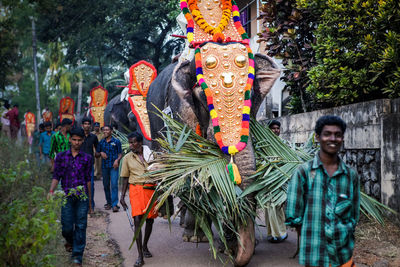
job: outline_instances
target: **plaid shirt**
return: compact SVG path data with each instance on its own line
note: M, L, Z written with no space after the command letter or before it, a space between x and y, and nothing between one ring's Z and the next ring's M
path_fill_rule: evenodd
M104 138L100 141L98 145L97 152L105 152L107 156L107 159L102 159L102 168L113 168L114 161L118 158L118 155L122 153L122 149L121 142L117 139L113 137L112 136L110 142L107 142L106 138Z
M72 155L71 150L69 150L58 153L55 159L54 171L53 175L53 179L61 180L61 185L65 193L68 194L70 189L76 188L78 186L84 186L86 194L88 193L87 183L91 181L91 171L93 162L91 156L81 151L74 157Z
M338 170L330 178L324 168L318 152L313 159L308 162L301 165L293 175L288 188L286 215L286 224L290 226L302 226L301 230L299 262L301 265L316 266L330 266L334 267L345 263L351 259L354 247L354 231L359 218L360 195L359 180L356 171L347 167L345 163L340 159Z
M54 159L56 155L60 152L70 149L69 139L71 134L67 133L67 139L61 132L61 131L56 132L58 133L53 134L53 135L51 138L50 152L49 154L50 158Z

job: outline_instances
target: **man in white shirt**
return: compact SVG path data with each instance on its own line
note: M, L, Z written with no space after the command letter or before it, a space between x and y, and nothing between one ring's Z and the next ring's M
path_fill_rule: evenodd
M2 126L1 129L2 135L7 136L9 138L11 138L10 124L10 120L5 116L6 114L9 110L9 104L7 103L4 104L5 110L2 112L1 117L1 122Z

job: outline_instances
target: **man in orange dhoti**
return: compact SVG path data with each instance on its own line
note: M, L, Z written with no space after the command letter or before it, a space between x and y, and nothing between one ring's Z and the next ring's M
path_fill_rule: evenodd
M121 204L126 211L128 207L124 199L129 183L129 195L132 212L132 216L134 219L135 231L140 225L140 221L147 210L154 191L155 185L146 183L146 180L142 176L147 171L148 163L153 159L151 151L148 147L143 145L143 137L139 132L135 132L128 135L128 139L131 152L124 156L120 175L123 180L122 195L120 201ZM135 267L139 267L144 265L143 257L148 258L152 257L147 245L151 234L154 220L157 216L157 213L153 206L146 220L146 224L144 238L142 244L142 237L141 230L136 241L138 252L138 258L134 265Z

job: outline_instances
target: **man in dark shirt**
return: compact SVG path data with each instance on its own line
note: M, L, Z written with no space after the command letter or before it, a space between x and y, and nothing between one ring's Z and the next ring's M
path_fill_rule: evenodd
M89 200L91 196L90 183L91 172L93 163L92 156L80 151L84 138L84 131L80 128L73 128L69 140L71 144L71 148L65 151L58 153L55 159L53 178L49 193L49 197L53 194L60 180L61 185L66 195L66 203L62 206L61 211L62 234L66 241L65 247L68 252L72 252L72 261L77 265L82 265L83 254L86 243L86 233L88 209L91 209L91 204Z
M31 148L32 148L32 152L35 156L37 166L40 166L41 161L40 156L40 148L39 150L40 143L40 139L41 133L43 133L45 129L43 123L39 124L39 129L36 128L33 134L33 138Z
M5 116L9 119L10 123L10 127L11 137L13 140L16 140L17 138L18 131L20 127L20 124L18 116L19 116L18 104L15 104L11 110L7 112Z
M108 210L112 208L114 212L118 212L119 208L118 203L118 173L119 163L122 157L122 151L121 142L117 139L112 136L112 130L111 126L105 125L103 128L104 137L99 143L98 147L97 152L99 152L102 158L102 166L103 184L107 203L104 207ZM110 190L110 181L111 183L111 193Z
M80 150L92 156L93 160L94 158L94 149L97 149L98 143L98 139L96 135L90 132L91 128L91 119L87 117L86 117L82 119L82 126L85 134L84 139L84 141ZM93 211L95 206L94 199L94 167L92 164L91 179L91 199L90 199L92 206ZM96 152L96 156L100 156L100 154Z

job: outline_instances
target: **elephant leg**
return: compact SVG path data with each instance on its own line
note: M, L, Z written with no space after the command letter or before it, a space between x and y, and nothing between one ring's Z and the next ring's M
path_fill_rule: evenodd
M179 225L184 228L185 226L186 228L185 223L185 217L187 209L187 207L183 204L182 200L178 205L178 207L180 210L180 220Z
M186 210L185 216L185 220L184 224L185 226L183 234L183 241L186 242L200 243L201 242L208 242L208 240L204 233L199 226L196 227L195 218L189 210Z
M236 257L234 263L235 266L243 266L247 265L254 253L255 247L255 233L254 224L252 220L248 219L247 223L245 226L241 226L239 230L239 239L240 239L238 243Z
M172 196L168 196L167 201L162 205L158 211L158 215L159 217L163 217L164 219L168 219L167 208L167 206L168 204L169 214L171 217L174 213L174 209L173 198Z

